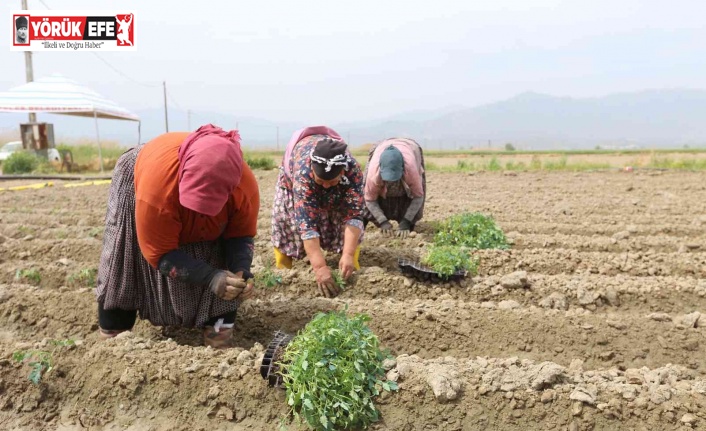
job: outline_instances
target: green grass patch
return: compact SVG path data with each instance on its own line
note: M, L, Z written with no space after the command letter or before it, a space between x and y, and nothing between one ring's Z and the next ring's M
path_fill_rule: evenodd
M502 167L500 163L497 158L497 157L493 156L485 168L489 171L501 171Z
M648 168L659 169L687 170L700 171L706 170L706 159L680 159L676 160L669 157L660 156L656 154L653 154L647 166Z
M63 151L70 151L72 155L74 163L81 165L91 164L97 160L99 156L98 146L89 144L73 145L61 144L56 146L58 151L63 154ZM124 147L113 144L104 144L101 148L101 154L104 159L117 159L130 147Z
M286 370L283 376L286 389L286 399L296 420L305 422L314 430L332 430L365 428L379 419L379 413L372 400L383 391L395 391L399 388L395 382L385 380L385 371L382 364L387 355L380 348L378 339L366 324L371 320L367 315L359 314L349 317L344 311L317 314L287 346L281 365Z
M277 168L276 167L275 163L272 158L267 156L255 157L249 156L245 156L246 162L251 169L255 169L270 170Z

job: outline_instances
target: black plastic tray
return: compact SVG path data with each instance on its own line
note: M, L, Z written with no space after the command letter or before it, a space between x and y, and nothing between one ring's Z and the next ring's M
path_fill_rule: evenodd
M468 276L466 271L459 271L449 276L443 276L430 268L416 261L400 258L398 261L399 267L402 273L407 276L413 277L419 281L436 283L451 282L459 282Z
M273 387L283 387L283 378L279 371L280 366L276 363L280 360L285 348L294 336L280 331L276 331L272 340L269 344L265 352L260 369L260 373L263 378L268 381L268 386Z

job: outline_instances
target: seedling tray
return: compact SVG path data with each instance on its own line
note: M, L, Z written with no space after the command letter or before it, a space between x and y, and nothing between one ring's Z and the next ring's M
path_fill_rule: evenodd
M432 269L416 261L400 258L398 261L399 267L402 273L407 276L412 277L420 281L425 282L439 283L448 282L459 282L467 276L467 271L458 271L448 276L443 276Z
M282 359L283 354L286 347L292 339L293 336L280 331L276 331L272 340L269 344L265 352L260 369L260 373L264 379L268 381L268 386L273 387L283 387L283 377L279 372L280 368L278 364Z

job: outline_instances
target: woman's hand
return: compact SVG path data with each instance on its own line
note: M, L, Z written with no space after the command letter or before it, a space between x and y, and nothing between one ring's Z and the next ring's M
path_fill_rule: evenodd
M243 279L230 272L221 270L216 273L209 284L211 291L220 298L227 301L232 301L242 294L247 287L247 283Z
M343 253L339 262L339 270L341 275L344 280L348 280L355 270L353 256Z
M254 283L252 278L245 282L247 286L243 290L235 299L240 302L244 301L251 298L255 295ZM236 273L229 272L231 271L226 271L229 277L237 279L243 279L243 273L244 272L240 271Z
M328 266L323 266L319 268L314 270L315 275L317 284L321 292L325 297L330 298L335 297L340 294L340 290L335 281Z

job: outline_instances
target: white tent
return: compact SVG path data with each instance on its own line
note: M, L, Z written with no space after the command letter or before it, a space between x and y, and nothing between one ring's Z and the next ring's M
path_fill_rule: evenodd
M54 74L13 88L6 92L0 92L0 112L12 112L17 113L28 112L41 112L88 117L94 117L99 153L101 171L103 171L103 164L98 125L98 118L139 121L139 117L135 114L98 94L90 89L58 74Z

